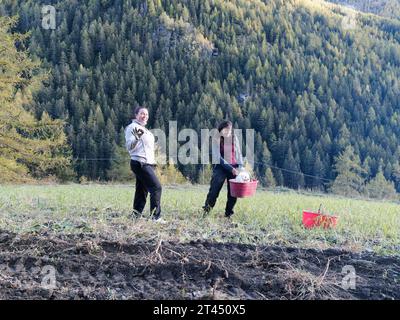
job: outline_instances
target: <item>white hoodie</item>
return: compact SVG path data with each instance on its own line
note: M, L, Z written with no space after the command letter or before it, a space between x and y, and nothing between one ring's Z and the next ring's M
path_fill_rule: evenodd
M153 134L136 120L133 120L131 124L125 128L125 132L126 148L130 155L131 159L144 163L154 165L155 163L155 157L154 153L155 149L155 139ZM136 128L141 129L144 133L138 140L133 133Z

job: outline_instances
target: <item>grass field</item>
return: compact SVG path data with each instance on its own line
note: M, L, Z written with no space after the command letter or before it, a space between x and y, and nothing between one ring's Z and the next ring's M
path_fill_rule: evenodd
M339 198L331 196L301 194L294 192L274 192L258 190L255 197L238 200L233 219L229 221L223 217L226 195L225 189L221 194L215 208L207 218L202 218L201 208L207 193L207 186L194 186L164 187L162 196L163 216L169 223L158 224L146 219L135 220L130 217L134 187L127 185L75 185L13 186L0 186L0 229L22 234L29 232L52 232L68 234L87 233L102 235L114 240L121 241L143 237L183 242L200 239L215 242L231 242L249 244L278 245L320 249L333 248L341 248L352 251L372 251L382 254L400 254L400 205L395 203ZM337 228L330 230L317 229L309 230L304 229L301 222L303 209L317 210L322 202L325 211L339 216Z

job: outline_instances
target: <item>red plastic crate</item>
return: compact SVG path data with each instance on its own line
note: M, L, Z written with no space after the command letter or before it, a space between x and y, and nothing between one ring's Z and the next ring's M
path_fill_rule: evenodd
M230 181L229 179L230 187L230 193L232 197L240 198L249 197L253 196L256 192L257 186L258 184L258 180L253 180L249 182L237 182L233 179L231 179Z
M304 226L309 229L312 228L321 226L326 229L328 228L332 228L336 227L338 218L337 216L323 214L319 212L315 212L303 210L303 217L302 221Z

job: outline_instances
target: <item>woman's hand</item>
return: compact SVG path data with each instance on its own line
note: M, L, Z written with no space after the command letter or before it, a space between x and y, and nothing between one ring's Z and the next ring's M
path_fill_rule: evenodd
M239 175L239 171L235 168L232 169L232 173L234 176L238 176Z
M135 139L140 139L141 137L144 133L144 131L142 129L136 128L133 131L132 129L132 134L137 138Z

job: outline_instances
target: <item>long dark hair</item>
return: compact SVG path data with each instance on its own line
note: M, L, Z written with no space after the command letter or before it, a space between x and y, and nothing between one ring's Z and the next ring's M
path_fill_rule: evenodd
M224 129L230 126L232 127L233 126L232 122L228 120L225 120L221 122L218 126L218 131L220 132Z
M220 134L222 130L228 127L232 127L233 129L233 125L232 122L228 120L223 120L218 126L218 130ZM224 148L222 147L226 142L225 143L225 139L221 134L219 137L219 142L220 148ZM233 130L232 129L232 134L230 138L227 140L230 141L232 143L232 147L234 145L234 141L235 139ZM223 153L220 155L224 156Z

